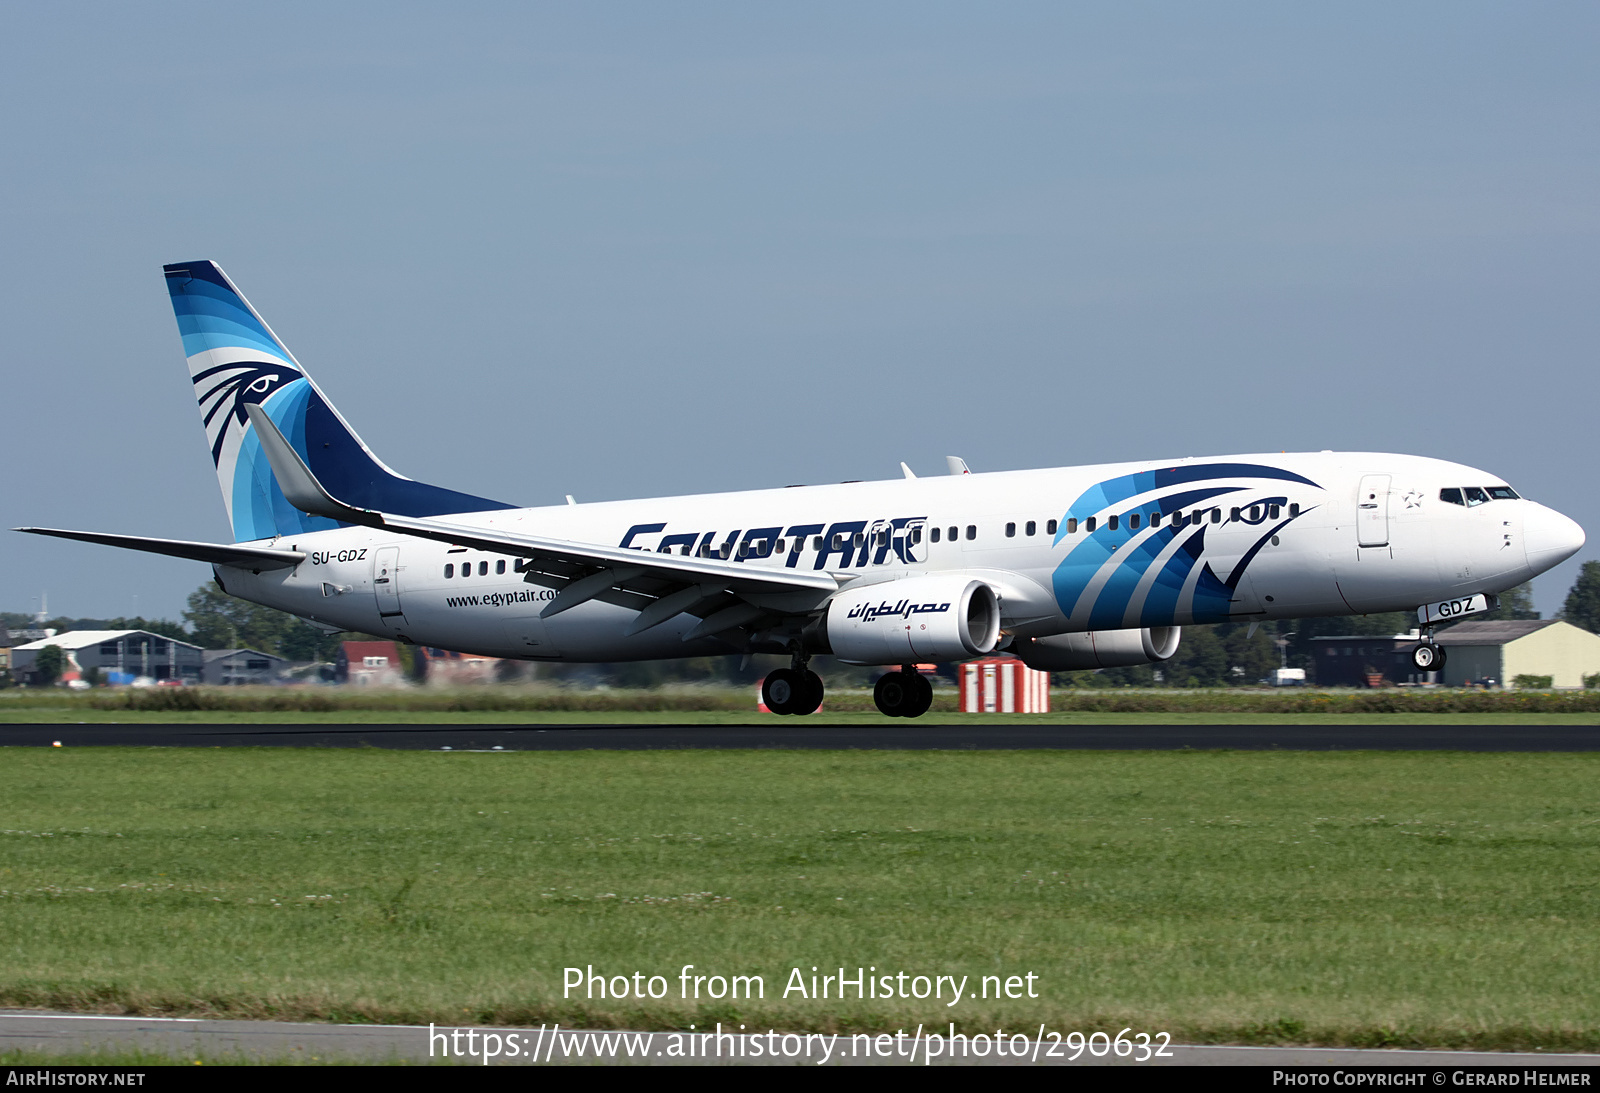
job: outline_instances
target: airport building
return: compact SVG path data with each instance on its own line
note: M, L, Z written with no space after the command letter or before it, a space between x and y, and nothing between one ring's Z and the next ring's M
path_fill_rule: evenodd
M1509 686L1520 675L1551 676L1554 688L1582 688L1585 676L1600 674L1600 636L1561 620L1501 620L1478 622L1464 621L1438 633L1438 644L1447 651L1442 680L1448 686L1463 686L1494 681L1492 685Z
M399 685L405 681L404 668L397 643L390 641L346 641L341 643L335 664L335 678L338 683L371 686Z
M202 682L208 685L248 685L271 684L279 682L290 662L286 658L252 649L206 650L203 655Z
M115 630L111 631L71 631L21 645L12 650L12 672L23 683L31 682L33 663L39 652L49 645L60 646L67 655L68 665L64 679L78 679L89 669L98 669L101 681L111 683L131 683L140 677L160 682L171 680L186 683L200 683L203 666L203 651L199 646L142 630Z
M1388 636L1326 636L1311 638L1315 678L1317 686L1360 687L1431 683L1454 687L1477 686L1508 687L1519 675L1550 676L1555 688L1582 688L1585 677L1600 674L1600 637L1560 620L1493 620L1460 622L1437 631L1436 640L1447 654L1442 672L1420 673L1410 660L1420 638L1416 633Z

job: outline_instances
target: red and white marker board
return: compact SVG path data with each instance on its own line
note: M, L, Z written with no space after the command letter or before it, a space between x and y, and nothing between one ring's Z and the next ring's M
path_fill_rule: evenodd
M960 665L961 711L976 713L1049 713L1049 673L1031 669L1018 660L1011 658L986 658Z

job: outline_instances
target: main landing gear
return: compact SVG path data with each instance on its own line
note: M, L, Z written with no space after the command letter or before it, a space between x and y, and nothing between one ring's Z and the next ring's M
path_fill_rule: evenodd
M874 702L882 714L892 717L919 717L930 708L933 696L931 684L917 672L914 665L904 665L900 671L886 674L877 681L874 691Z
M792 668L774 670L764 678L761 689L763 704L773 713L783 715L805 715L815 712L824 698L824 686L820 677L805 666L808 658L796 653Z

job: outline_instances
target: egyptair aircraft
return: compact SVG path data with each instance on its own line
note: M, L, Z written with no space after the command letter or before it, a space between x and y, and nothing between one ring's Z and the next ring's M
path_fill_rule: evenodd
M1182 625L1415 610L1425 631L1414 661L1425 672L1443 664L1431 625L1493 606L1495 596L1574 555L1586 538L1574 520L1520 496L1496 475L1454 463L1407 455L1329 452L1194 458L977 474L952 456L944 476L851 483L528 509L412 480L388 469L363 442L215 262L166 265L166 279L235 542L224 545L30 527L18 530L207 561L226 592L334 628L388 635L405 642L528 661L618 661L758 652L790 655L791 665L768 674L762 691L773 712L806 715L819 707L824 685L806 665L818 653L856 664L904 666L881 677L874 698L884 715L916 717L928 709L932 691L913 663L961 661L1004 649L1038 670L1065 670L1164 662L1178 650Z

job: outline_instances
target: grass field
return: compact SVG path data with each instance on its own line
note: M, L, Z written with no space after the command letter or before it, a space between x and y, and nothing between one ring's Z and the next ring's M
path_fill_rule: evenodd
M831 690L822 711L804 719L779 719L756 712L754 689L711 688L593 691L507 686L455 690L335 688L162 688L76 693L59 690L0 691L0 725L8 723L459 723L463 724L646 723L740 724L769 718L782 724L849 724L882 721L868 690ZM1600 724L1600 691L1522 692L1380 690L1336 692L1227 689L1144 691L1081 688L1054 691L1050 715L960 714L953 691L941 687L926 721L942 723L1177 724L1501 723Z
M1179 1041L1600 1049L1600 757L1578 754L653 752L454 754L344 750L210 749L6 749L0 766L0 1005L334 1020L671 1028L713 1022L820 1031L928 1027L1168 1030ZM1037 976L1037 998L940 1002L783 998L791 968L939 975ZM661 974L672 986L662 1001L563 999L562 968L592 964L608 975ZM763 976L765 999L678 1000L682 964L707 974Z

